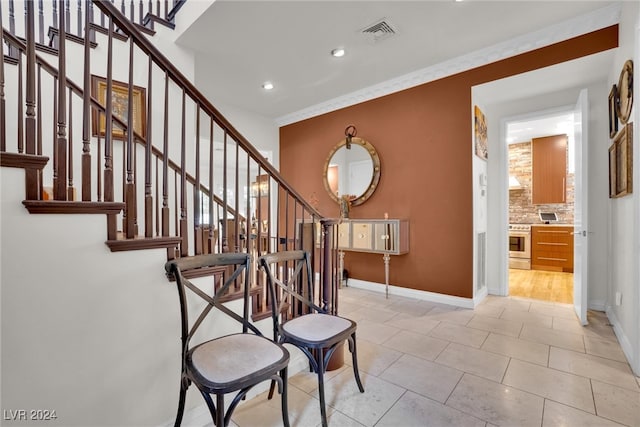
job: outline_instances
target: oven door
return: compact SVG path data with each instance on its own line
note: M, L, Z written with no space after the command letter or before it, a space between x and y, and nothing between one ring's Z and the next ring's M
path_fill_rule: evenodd
M509 254L510 258L523 258L528 259L531 257L530 248L530 232L516 231L509 231Z

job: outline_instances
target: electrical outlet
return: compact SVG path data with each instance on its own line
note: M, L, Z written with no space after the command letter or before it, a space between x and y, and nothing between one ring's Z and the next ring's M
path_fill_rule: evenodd
M621 304L622 295L621 292L616 292L615 295L615 302L616 306L620 306Z

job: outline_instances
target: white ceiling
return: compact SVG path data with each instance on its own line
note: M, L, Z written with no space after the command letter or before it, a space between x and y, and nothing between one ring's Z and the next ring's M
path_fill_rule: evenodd
M220 103L256 113L274 119L421 69L432 66L565 21L612 4L605 1L491 1L469 0L458 2L452 0L440 1L267 1L218 0L179 38L178 43L196 51L195 81L198 88L215 104ZM359 31L382 18L394 26L398 34L374 44ZM345 47L348 53L342 58L333 58L329 53L335 47ZM593 68L603 66L601 61L589 64L589 74L607 73ZM260 85L268 80L274 83L275 89L266 93ZM584 74L569 71L573 77L572 84Z

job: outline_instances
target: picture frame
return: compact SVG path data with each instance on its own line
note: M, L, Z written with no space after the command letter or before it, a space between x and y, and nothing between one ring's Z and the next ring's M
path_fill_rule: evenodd
M614 138L618 131L618 125L617 102L618 98L617 93L617 87L614 83L609 94L608 100L609 124L609 132L610 138Z
M134 85L132 90L133 98L133 131L143 138L146 138L146 89L142 87ZM128 105L129 89L128 84L120 81L112 80L112 113L126 124L128 119ZM91 75L91 95L104 107L106 107L107 80L101 76ZM106 115L93 108L92 111L92 134L95 138L96 136L105 137L106 119ZM114 123L112 131L112 139L124 139L126 135L123 130L118 125Z
M632 161L633 157L633 123L627 123L616 136L609 150L609 180L610 198L618 198L632 193L633 169Z
M475 147L475 154L479 157L485 160L488 158L488 151L487 128L486 119L484 114L478 106L474 106L474 125Z

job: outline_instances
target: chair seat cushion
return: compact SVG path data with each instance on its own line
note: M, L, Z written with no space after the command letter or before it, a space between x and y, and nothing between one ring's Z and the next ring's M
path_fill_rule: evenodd
M285 334L304 341L321 343L355 328L355 324L353 321L337 316L325 314L313 313L294 318L288 321L282 325L282 329Z
M288 363L289 355L288 351L281 346L263 337L248 333L225 336L203 343L192 349L189 360L193 369L204 379L210 382L210 386L219 386L223 388L233 382L243 382L244 377L253 377L265 370L273 371L272 366L277 365L284 365L280 369Z

